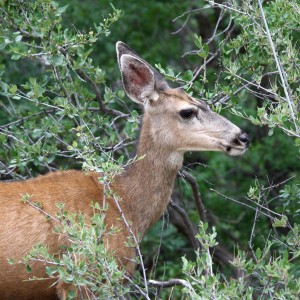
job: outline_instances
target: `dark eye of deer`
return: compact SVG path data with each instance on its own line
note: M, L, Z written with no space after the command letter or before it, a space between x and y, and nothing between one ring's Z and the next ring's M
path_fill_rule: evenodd
M195 112L193 109L185 109L183 110L182 110L179 112L180 116L184 119L189 119L194 116Z

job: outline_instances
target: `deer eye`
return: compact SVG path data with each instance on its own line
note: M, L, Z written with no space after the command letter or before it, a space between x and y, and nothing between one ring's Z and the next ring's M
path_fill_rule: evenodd
M192 109L185 109L183 110L182 110L179 112L180 116L184 119L189 119L195 115L195 111Z

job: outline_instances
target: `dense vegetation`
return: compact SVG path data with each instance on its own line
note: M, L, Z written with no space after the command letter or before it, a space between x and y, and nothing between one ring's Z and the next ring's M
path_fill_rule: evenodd
M149 231L141 245L143 260L134 278L123 288L120 283L126 274L117 270L116 264L103 247L95 242L95 232L103 231L103 221L95 204L94 231L83 223L81 216L70 216L60 207L60 220L68 219L58 230L77 236L76 232L85 232L86 248L74 243L67 251L76 251L84 256L97 250L106 260L106 269L113 280L92 290L98 299L107 298L196 299L298 299L300 294L300 186L299 175L300 117L300 70L299 41L300 7L297 0L251 1L162 1L115 1L114 6L108 1L55 1L44 0L28 1L0 1L0 175L2 180L30 178L51 171L76 168L104 172L108 181L116 172L120 172L133 157L140 118L140 108L127 99L121 85L115 52L115 41L125 41L176 86L180 86L197 98L205 100L214 110L225 115L251 135L251 146L246 155L237 160L220 153L187 153L183 170L179 173L171 203L161 220ZM96 284L108 276L91 257L88 269L83 263L76 266L71 256L63 256L56 267L47 268L49 276L59 275L61 279L79 286ZM42 256L49 261L58 261L40 244L24 261L30 272L30 260ZM145 281L142 268L147 270ZM96 269L99 275L91 276Z

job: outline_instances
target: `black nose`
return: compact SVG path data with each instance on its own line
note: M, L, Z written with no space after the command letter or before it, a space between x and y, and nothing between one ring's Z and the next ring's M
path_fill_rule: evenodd
M241 142L247 144L245 145L249 146L250 141L248 136L245 132L241 134L238 138Z

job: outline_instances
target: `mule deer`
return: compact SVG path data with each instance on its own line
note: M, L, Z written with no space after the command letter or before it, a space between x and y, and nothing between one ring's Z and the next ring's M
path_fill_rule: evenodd
M194 99L182 90L170 88L161 75L124 43L118 41L117 46L118 62L125 91L132 100L144 106L143 120L137 152L138 156L143 158L135 162L120 175L115 177L111 188L122 200L120 204L126 219L130 221L134 233L142 237L152 224L158 220L168 204L177 172L182 167L184 151L223 151L233 156L242 155L249 146L248 135L225 118L210 110L204 102ZM7 266L7 258L18 260L25 256L35 243L40 242L48 246L50 252L55 253L60 251L60 244L64 242L58 239L58 235L53 233L53 222L46 221L45 216L28 205L20 202L20 194L33 194L33 200L41 202L45 211L51 215L55 215L57 210L55 203L63 201L68 211L79 212L91 216L93 212L90 206L91 200L102 203L103 187L98 180L99 174L74 171L56 172L25 181L0 183L0 203L1 207L0 222L1 226L0 245L0 281L1 299L65 299L66 295L63 285L48 289L49 281L23 281L30 276L45 277L44 264L35 263L32 268L32 274L28 275L22 265ZM108 228L113 225L121 229L119 233L111 236L106 242L106 246L126 269L129 274L133 273L135 265L132 261L135 256L135 250L124 245L129 235L128 229L120 217L120 213L113 199L106 199L109 205L105 219Z

